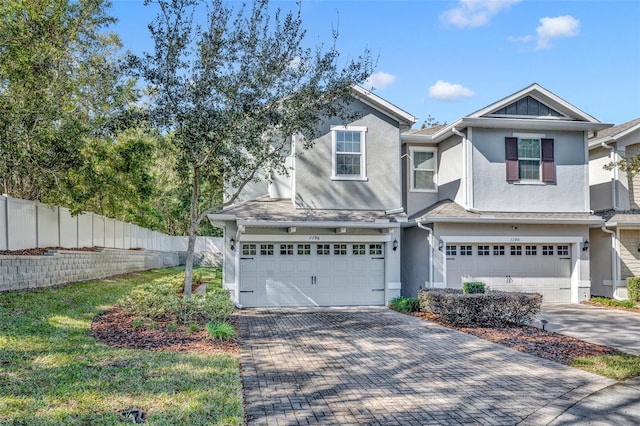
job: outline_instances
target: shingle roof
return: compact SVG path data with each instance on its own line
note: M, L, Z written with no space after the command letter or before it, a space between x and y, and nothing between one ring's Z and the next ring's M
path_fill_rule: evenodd
M545 212L474 212L466 210L461 206L450 199L446 199L438 202L417 213L413 214L410 219L423 223L434 222L459 221L470 222L488 222L517 221L547 223L562 222L594 223L603 222L603 218L587 213L567 213Z
M590 136L589 140L602 139L613 137L624 132L632 127L640 124L640 118L636 118L636 119L626 122L616 126L605 129L600 131L595 135Z
M238 220L251 221L305 222L313 221L358 222L369 222L373 223L383 221L396 222L395 218L407 216L403 214L387 215L383 210L340 210L296 208L290 199L272 199L266 195L259 198L239 203L209 216L210 220L220 220L220 215L233 216Z
M606 222L625 223L640 223L640 210L636 209L629 210L623 211L610 210L606 210L595 212L600 216L604 218Z
M403 134L412 135L430 135L434 134L447 126L445 125L435 125L435 126L418 129L412 129L405 132L403 132Z

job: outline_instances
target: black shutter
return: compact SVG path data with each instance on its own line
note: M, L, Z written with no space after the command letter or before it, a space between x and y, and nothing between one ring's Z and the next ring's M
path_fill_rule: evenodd
M542 181L551 183L555 182L554 152L554 139L546 139L544 137L541 141L541 145Z
M509 182L519 181L518 158L518 153L517 138L513 137L505 137L505 151L506 157L505 161L506 165L506 180Z

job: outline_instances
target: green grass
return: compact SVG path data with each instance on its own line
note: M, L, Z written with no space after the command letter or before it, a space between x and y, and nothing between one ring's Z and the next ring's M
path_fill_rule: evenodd
M607 306L614 307L622 307L632 309L640 309L633 301L629 300L620 301L613 299L602 297L592 297L590 301L594 303L602 304Z
M74 284L61 288L0 294L0 424L17 425L118 425L117 412L129 408L140 408L148 414L148 425L205 424L236 425L243 424L242 395L238 361L235 357L220 354L153 352L109 347L94 340L89 333L92 317L112 306L121 297L142 283L182 273L184 268L168 268L121 278ZM220 276L219 271L205 270L203 274Z
M577 368L617 380L623 380L640 375L640 356L624 354L626 355L611 355L593 356L578 358L571 362L571 366Z

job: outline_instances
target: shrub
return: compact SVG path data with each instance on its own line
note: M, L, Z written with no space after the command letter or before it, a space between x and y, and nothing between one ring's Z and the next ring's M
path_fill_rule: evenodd
M463 283L463 293L466 294L472 294L485 293L485 284L482 282L467 282Z
M439 315L443 321L456 325L465 326L476 326L499 327L511 325L522 325L532 322L541 307L542 295L535 293L492 292L473 294L463 294L461 290L443 289L427 289L419 291L420 306L423 311Z
M181 298L176 292L171 282L163 281L159 282L152 282L146 283L132 290L130 294L123 298L119 303L127 313L153 319L159 319L167 315L171 315L178 309Z
M640 277L631 277L627 279L627 284L628 294L629 300L635 303L640 303Z
M230 340L236 337L237 333L233 325L225 321L226 322L209 322L206 326L207 331L209 335L212 339L216 339L226 341Z
M602 304L607 306L616 307L635 308L636 303L630 300L625 300L621 301L613 299L602 297L592 297L590 301L596 303Z
M420 310L420 303L419 299L401 296L395 298L390 301L389 306L392 309L399 312L407 313L412 312L416 312Z

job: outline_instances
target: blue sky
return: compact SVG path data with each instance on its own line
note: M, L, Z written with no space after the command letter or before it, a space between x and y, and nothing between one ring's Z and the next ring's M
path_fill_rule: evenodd
M640 117L640 0L621 1L469 0L435 1L390 1L360 0L342 1L302 0L302 17L307 33L306 43L313 45L330 42L332 28L339 30L338 49L343 60L356 57L367 48L378 58L375 72L369 83L375 88L375 93L419 118L416 128L429 114L440 121L451 122L536 82L603 122L618 124ZM111 29L120 35L125 47L137 53L150 50L152 45L146 25L156 15L153 6L144 7L141 0L113 0L112 14L120 21ZM293 1L272 1L272 7L287 10L297 7Z

